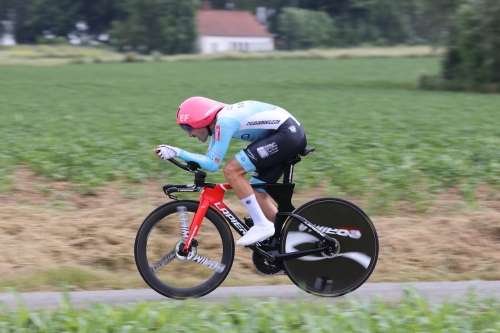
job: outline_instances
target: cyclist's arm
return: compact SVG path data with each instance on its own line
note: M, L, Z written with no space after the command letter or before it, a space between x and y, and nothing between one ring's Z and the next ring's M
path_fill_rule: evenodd
M178 157L187 162L194 162L199 163L200 167L211 172L215 172L219 167L228 149L232 137L240 127L240 122L233 118L225 117L217 120L215 132L213 135L206 155L191 153L184 150L180 151Z

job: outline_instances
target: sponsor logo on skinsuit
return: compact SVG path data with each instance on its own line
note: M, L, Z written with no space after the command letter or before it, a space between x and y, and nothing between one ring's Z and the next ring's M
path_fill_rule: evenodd
M220 159L219 158L215 158L215 161L218 165L220 163Z
M279 151L277 144L274 141L273 143L257 148L257 151L261 157L262 158L267 158L268 156L273 154Z
M291 126L288 128L292 133L296 133L296 127L295 126Z
M247 122L247 126L256 125L260 125L275 124L279 124L280 122L280 120L263 120L259 121L253 121Z
M220 125L217 125L215 131L215 141L220 141Z
M250 158L255 161L257 160L253 154L250 150L247 150L245 151L246 153L249 157Z
M241 139L246 140L250 139L251 135L248 133L243 134L241 135Z

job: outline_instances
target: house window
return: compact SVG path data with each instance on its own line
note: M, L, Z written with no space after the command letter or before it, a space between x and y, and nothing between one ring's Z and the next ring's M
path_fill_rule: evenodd
M250 45L249 43L237 42L231 42L230 45L230 49L235 50L246 50L246 51L250 50Z
M212 52L216 52L218 51L218 47L217 43L213 43L211 44Z

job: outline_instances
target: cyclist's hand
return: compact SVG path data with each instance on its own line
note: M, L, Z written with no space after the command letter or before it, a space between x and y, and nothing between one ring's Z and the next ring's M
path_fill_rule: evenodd
M179 148L171 146L165 145L159 145L154 149L154 153L160 158L164 160L166 160L174 158L179 155L180 150Z

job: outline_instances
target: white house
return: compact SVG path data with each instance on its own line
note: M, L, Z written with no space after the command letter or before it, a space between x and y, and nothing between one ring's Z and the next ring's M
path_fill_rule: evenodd
M197 12L197 22L199 35L198 46L200 53L211 53L228 51L232 50L255 51L263 51L274 50L274 40L272 35L263 27L252 13L243 11L219 10L213 10L204 3L204 8Z

